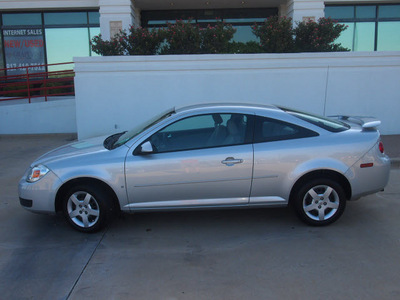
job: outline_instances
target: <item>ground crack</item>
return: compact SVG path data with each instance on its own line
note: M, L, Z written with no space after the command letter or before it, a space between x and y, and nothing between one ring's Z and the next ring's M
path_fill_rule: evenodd
M92 258L97 250L99 246L103 240L108 230L108 227L107 227L101 237L99 241L94 249L87 262L80 273L78 277L74 283L66 298L64 299L68 300L70 297L76 286L86 269Z

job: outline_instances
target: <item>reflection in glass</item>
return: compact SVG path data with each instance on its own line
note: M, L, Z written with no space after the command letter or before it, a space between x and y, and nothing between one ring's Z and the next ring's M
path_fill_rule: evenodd
M89 39L88 28L56 28L52 29L45 29L47 58L48 64L67 62L73 62L73 57L86 56L90 56L89 45ZM66 67L62 65L60 66L55 66L49 67L49 71L62 70L60 69L70 68L70 66Z
M334 6L330 7L325 7L325 17L330 17L333 19L353 19L354 17L354 6Z
M38 67L45 63L44 47L43 34L42 29L35 29L19 28L21 29L9 30L3 30L4 40L4 51L7 68L18 68L7 71L8 75L26 74L26 69L19 67L30 67L29 70L31 73L35 73L44 71L44 67Z
M400 5L380 5L378 9L378 17L381 18L400 18Z
M89 28L90 37L90 41L92 41L93 37L99 35L100 33L100 28L98 27L93 27ZM100 56L100 55L94 52L90 49L90 56Z
M358 19L365 18L376 18L376 6L356 6L356 18Z
M88 13L89 19L89 24L93 24L95 25L100 24L100 16L99 12L90 12Z
M3 54L2 43L0 43L0 69L3 69L4 67L4 61ZM4 71L0 71L0 76L4 76L4 74L5 76ZM2 40L1 31L0 32L0 40Z
M41 25L42 23L41 17L41 13L12 13L10 14L3 14L3 25L9 26L12 25Z
M254 24L256 22L263 22L267 19L265 18L242 18L238 19L225 19L225 22L230 23L250 23Z
M243 42L245 43L251 41L257 41L257 37L253 34L252 29L250 25L244 26L237 26L237 25L233 27L237 30L233 37L233 41L238 42Z
M378 25L378 51L399 51L400 49L400 22L379 22Z
M340 43L341 45L342 46L349 49L353 51L353 46L354 28L355 27L354 23L342 23L348 26L348 28L343 31L339 37L335 42L336 43Z
M374 51L375 37L375 22L359 22L355 24L354 39L354 51Z
M87 24L88 22L87 17L87 13L85 12L58 12L54 13L45 13L44 16L44 21L45 25L62 25L81 24Z

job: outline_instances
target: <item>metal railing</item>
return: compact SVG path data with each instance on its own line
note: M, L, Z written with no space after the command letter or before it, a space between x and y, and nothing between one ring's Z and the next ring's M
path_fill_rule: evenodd
M0 74L6 74L1 76L0 77L0 101L6 101L28 99L30 104L33 98L43 98L47 102L49 96L59 96L74 95L74 77L73 62L67 62L63 63L10 68L0 69ZM41 69L47 70L51 69L60 69L53 71L41 71ZM65 66L71 69L64 69ZM11 73L16 73L15 75Z

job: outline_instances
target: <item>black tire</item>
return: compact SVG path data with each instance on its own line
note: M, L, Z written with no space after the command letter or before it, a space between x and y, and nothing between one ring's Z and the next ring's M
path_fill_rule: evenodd
M75 229L82 232L89 233L96 232L105 227L105 226L111 219L114 213L111 198L105 190L99 187L90 185L77 185L68 190L63 199L63 214L70 225Z
M332 223L339 219L345 209L347 200L342 186L332 179L326 178L322 178L318 179L314 179L299 188L295 192L293 199L293 203L297 214L302 221L310 225L317 226L324 226Z

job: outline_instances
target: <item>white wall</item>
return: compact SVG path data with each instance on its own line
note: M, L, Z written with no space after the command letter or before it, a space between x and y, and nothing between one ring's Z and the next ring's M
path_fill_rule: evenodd
M400 108L400 52L351 52L347 53L258 54L243 55L193 55L101 57L75 58L75 81L78 137L83 138L126 130L156 114L173 106L179 107L197 103L218 102L239 102L279 104L327 115L338 114L363 115L372 115L381 119L383 123L380 128L383 134L400 134L400 119L398 115Z
M323 0L288 0L286 6L286 16L291 17L294 22L299 22L311 20L317 21L320 18L324 17L324 10L325 6Z
M76 115L75 102L74 98L64 96L65 100L52 100L52 101L27 104L12 104L17 100L4 102L0 106L0 134L31 134L54 133L73 133L77 132L76 121Z

